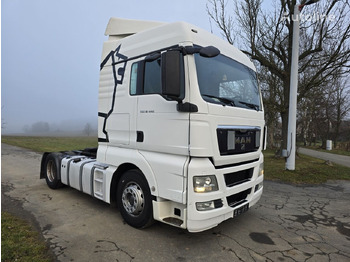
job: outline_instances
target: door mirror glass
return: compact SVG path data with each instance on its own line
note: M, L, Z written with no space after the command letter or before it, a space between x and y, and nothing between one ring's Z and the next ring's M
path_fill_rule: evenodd
M184 88L184 77L183 62L183 58L182 54L178 51L171 50L163 53L162 56L162 95L168 96L170 98L179 101L183 99L182 95Z

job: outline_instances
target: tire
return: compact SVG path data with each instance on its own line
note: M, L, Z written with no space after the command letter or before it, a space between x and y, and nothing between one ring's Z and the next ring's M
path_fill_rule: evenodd
M45 161L44 170L46 182L48 186L52 189L56 189L61 187L64 185L60 182L62 181L59 179L59 165L58 161L53 154L49 154L46 159Z
M124 173L119 181L117 189L117 204L121 214L126 223L136 228L145 228L149 226L154 222L153 218L153 214L152 199L149 187L147 181L142 173L138 170L129 170Z

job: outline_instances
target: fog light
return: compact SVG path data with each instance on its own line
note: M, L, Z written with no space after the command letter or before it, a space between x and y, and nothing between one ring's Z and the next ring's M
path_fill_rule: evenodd
M198 193L202 193L207 192L217 191L218 189L217 181L215 176L213 175L209 175L211 176L197 176L193 177L193 183L194 191Z
M197 202L196 205L196 209L199 211L204 211L211 210L215 208L214 201L208 201L206 202Z
M263 187L263 182L261 182L255 186L255 188L254 192L256 192Z

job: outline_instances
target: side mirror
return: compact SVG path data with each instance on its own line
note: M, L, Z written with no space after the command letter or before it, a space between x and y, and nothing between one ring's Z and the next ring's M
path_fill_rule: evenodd
M181 91L184 84L184 77L182 59L182 54L179 52L181 51L173 50L162 53L162 95L168 96L170 98L181 102Z

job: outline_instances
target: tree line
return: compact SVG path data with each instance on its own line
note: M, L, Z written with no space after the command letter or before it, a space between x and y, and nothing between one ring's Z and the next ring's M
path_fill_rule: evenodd
M44 121L39 121L29 125L25 125L23 128L24 133L30 135L36 134L43 135L56 134L61 133L66 131L63 129L59 129L56 127L52 127L48 122ZM86 123L84 127L81 130L76 132L87 136L88 136L96 134L97 131L93 129L92 125L90 123Z

